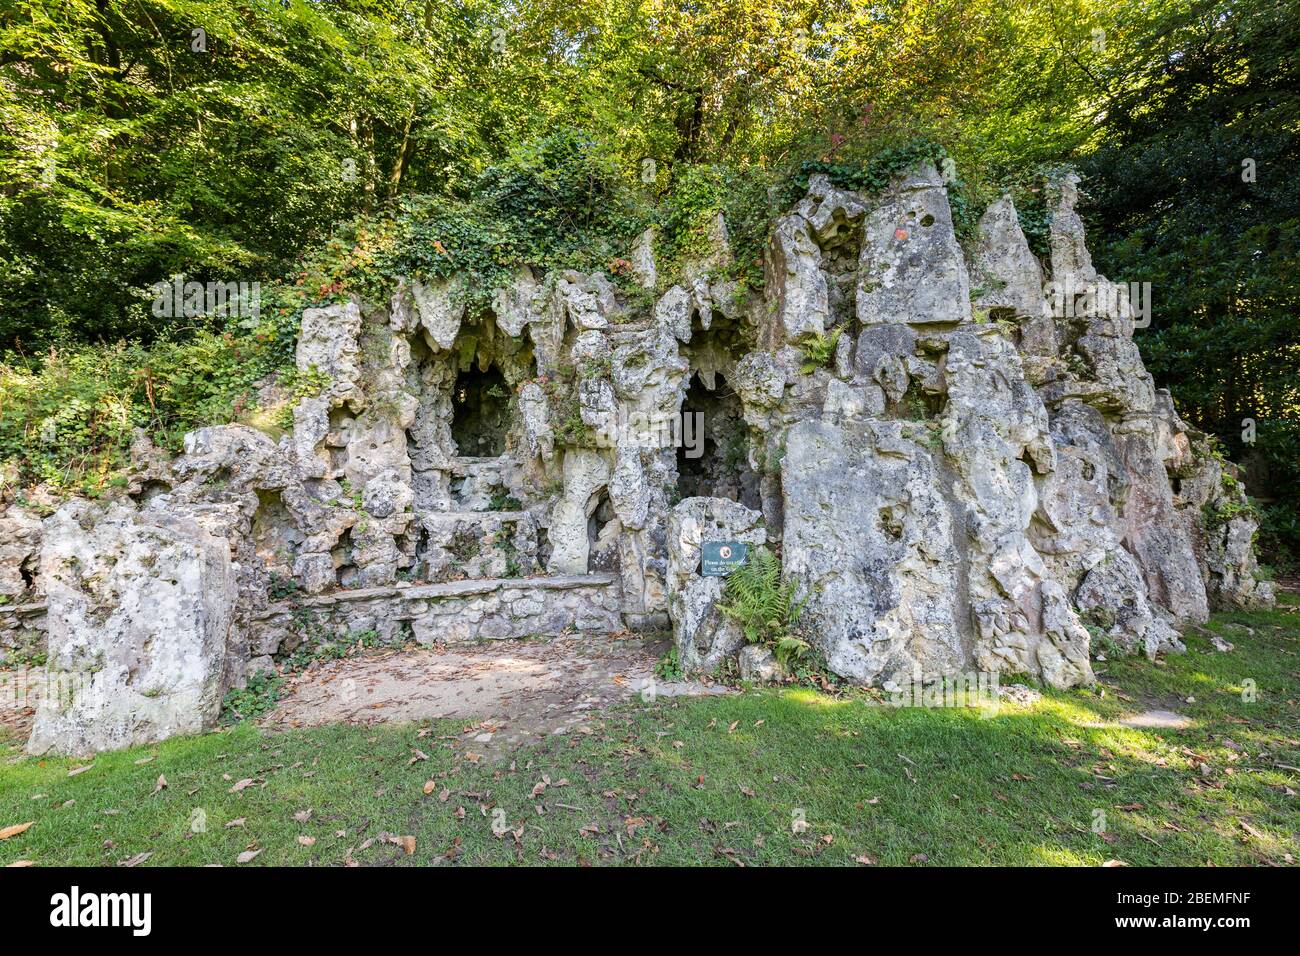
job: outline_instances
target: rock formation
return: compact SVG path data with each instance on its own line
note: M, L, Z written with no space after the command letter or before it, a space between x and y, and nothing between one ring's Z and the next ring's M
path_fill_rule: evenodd
M323 628L431 642L671 626L685 667L711 670L743 649L744 637L717 607L723 580L699 575L701 542L732 538L775 550L804 603L802 626L831 670L851 680L890 685L973 670L1028 673L1060 688L1092 681L1091 645L1152 654L1179 649L1178 625L1205 620L1211 604L1269 604L1271 589L1254 578L1253 521L1234 471L1187 427L1144 369L1123 297L1097 295L1088 309L1063 308L1051 289L1114 291L1090 263L1071 177L1052 187L1048 269L1031 253L1009 197L986 210L972 249L958 244L942 178L922 163L877 196L856 195L814 175L805 199L773 224L762 293L745 292L730 278L725 222L712 223L710 252L671 277L655 263L653 231L637 239L627 288L603 274L518 272L481 312L467 306L466 278L399 281L386 303L354 299L304 312L296 357L303 379L324 383L292 408L292 431L277 440L241 424L190 433L182 454L170 462L140 440L133 483L116 503L65 502L44 519L14 503L0 515L0 647L47 641L51 671L86 679L67 702L42 706L30 748L81 753L210 727L223 692ZM752 654L746 673L772 670Z

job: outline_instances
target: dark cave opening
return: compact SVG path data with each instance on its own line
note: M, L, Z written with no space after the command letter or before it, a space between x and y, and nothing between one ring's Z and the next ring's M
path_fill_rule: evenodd
M682 407L681 437L677 447L678 490L682 498L698 496L727 498L757 509L760 505L759 477L750 469L748 459L748 432L743 420L741 402L720 374L716 376L717 389L710 391L696 373L691 379Z
M453 417L451 431L459 455L469 457L496 457L505 453L510 411L510 390L500 371L493 364L485 372L473 367L458 374L452 394Z

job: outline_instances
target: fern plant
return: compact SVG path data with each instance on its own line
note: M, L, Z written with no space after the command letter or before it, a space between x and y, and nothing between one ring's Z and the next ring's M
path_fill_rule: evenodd
M738 623L748 642L768 646L782 665L789 668L810 652L810 644L792 632L804 605L795 598L796 581L781 580L781 563L771 551L760 548L753 551L746 562L733 570L727 577L719 610Z
M843 330L840 326L828 334L814 334L804 341L802 348L803 362L800 369L803 374L809 374L826 365L834 355L838 341Z

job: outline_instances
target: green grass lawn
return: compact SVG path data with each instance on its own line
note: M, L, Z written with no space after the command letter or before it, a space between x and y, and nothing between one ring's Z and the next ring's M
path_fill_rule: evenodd
M556 736L518 752L512 762L474 761L472 735L463 721L371 728L341 727L270 733L247 724L228 731L100 756L81 774L68 772L92 762L24 758L16 741L0 742L0 828L33 821L28 830L0 843L0 863L108 865L152 853L143 864L236 864L241 854L260 850L250 864L681 864L1094 865L1113 859L1134 865L1287 864L1300 854L1300 607L1291 602L1272 613L1218 615L1210 626L1237 646L1220 654L1195 630L1186 637L1190 653L1155 664L1140 659L1097 664L1103 682L1097 689L1050 693L1030 706L1004 705L995 717L970 709L898 709L874 704L863 692L836 697L799 689L640 704L597 717L570 736ZM1195 722L1186 730L1129 729L1115 721L1150 706L1175 710Z

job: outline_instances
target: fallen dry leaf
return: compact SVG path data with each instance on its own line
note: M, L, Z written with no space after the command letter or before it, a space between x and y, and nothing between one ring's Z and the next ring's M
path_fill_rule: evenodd
M228 792L232 794L238 793L250 786L255 782L250 777L239 781L230 788Z
M316 838L304 835L297 836L297 842L301 845L305 847L313 846L316 842Z
M247 850L240 853L237 858L237 863L244 864L251 862L255 858L263 852L263 849L259 849L255 850Z
M34 821L30 821L25 823L14 825L0 829L0 841L7 840L24 832L34 825Z
M164 789L168 787L168 784L164 775L160 775L157 779L155 787L150 796L156 795Z

